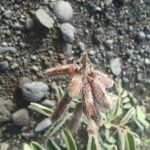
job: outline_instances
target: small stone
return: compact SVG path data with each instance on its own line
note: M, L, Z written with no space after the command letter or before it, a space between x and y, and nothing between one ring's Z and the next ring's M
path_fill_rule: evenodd
M0 144L0 150L8 150L9 148L9 144L5 142L1 143Z
M63 35L64 42L65 41L68 43L73 43L74 39L74 35L75 31L74 25L73 27L70 23L63 23L62 25L61 23L60 29Z
M6 12L5 10L3 14L4 16L5 17L8 19L11 18L12 14L12 11L10 10L6 10Z
M111 59L110 63L110 67L112 72L115 76L119 76L121 74L122 70L121 65L122 67L120 58L113 58L115 59Z
M6 47L0 46L0 54L7 52L16 53L17 51L18 50L14 47L8 46Z
M94 56L95 52L94 50L90 50L89 53L89 55Z
M43 101L42 104L43 105L47 107L51 107L55 106L55 101L49 100L47 99Z
M35 132L39 132L43 131L49 127L52 123L50 118L46 118L43 120L36 126L35 131Z
M16 109L16 105L10 100L1 99L0 97L0 124L5 122L10 121L11 117L11 112L15 110Z
M115 42L111 39L110 39L106 41L105 44L108 48L113 49L113 42Z
M70 57L72 56L72 44L67 43L63 43L62 47L63 53L65 56Z
M19 22L15 22L13 26L13 27L15 30L19 30L23 28L22 27Z
M150 65L150 59L146 58L145 57L145 61L144 61L146 65Z
M136 37L138 42L143 42L145 40L146 36L144 32L141 31L137 33L137 37Z
M48 88L47 84L46 84L42 82L30 81L32 82L29 82L21 84L20 85L19 87L21 91L23 99L31 102L37 102L41 100L45 95L45 94L48 89Z
M54 12L59 19L64 22L68 22L72 20L73 16L73 9L70 3L62 0L60 0L56 2L54 6Z
M85 45L83 42L79 42L79 48L81 52L85 51L86 50Z
M146 37L147 40L150 40L150 34L147 34Z
M36 72L39 71L39 70L37 66L32 66L32 70Z
M26 21L26 29L29 30L33 28L34 24L34 23L33 19L29 18L27 18Z
M29 116L28 110L26 109L21 109L19 110L14 113L13 112L12 119L13 123L18 126L23 126L28 124L30 119Z
M36 17L39 22L44 26L49 29L51 29L52 28L54 24L54 20L42 9L38 9L35 14Z
M2 61L4 62L0 62L0 71L4 71L9 69L9 65L7 61Z

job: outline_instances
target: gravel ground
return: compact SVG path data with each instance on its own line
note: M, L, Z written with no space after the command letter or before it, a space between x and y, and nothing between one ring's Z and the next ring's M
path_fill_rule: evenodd
M64 87L64 81L59 78L52 80L44 76L43 71L47 68L60 63L64 64L78 58L83 51L88 51L91 61L94 65L112 75L114 79L118 79L121 80L125 88L131 91L138 101L138 103L144 105L148 110L150 106L149 92L150 84L149 74L150 60L149 54L150 52L150 4L149 0L104 0L100 1L96 0L68 0L69 4L64 1L53 3L48 0L1 0L0 3L0 85L0 143L3 143L5 147L13 150L20 149L23 142L28 142L33 139L32 132L38 122L43 119L42 116L35 114L30 110L26 109L30 101L39 101L41 102L48 99L51 106L55 105L53 90L53 85L56 83L60 84ZM18 94L19 91L24 94ZM39 139L38 135L35 139Z

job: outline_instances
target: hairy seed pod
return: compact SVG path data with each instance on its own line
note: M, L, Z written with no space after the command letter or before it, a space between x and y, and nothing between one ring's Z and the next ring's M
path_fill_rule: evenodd
M77 104L76 108L70 119L68 123L68 126L71 131L76 131L77 130L79 126L82 113L82 105L81 104Z
M85 76L83 79L83 86L82 90L83 100L83 110L85 114L87 117L88 118L90 118L92 116L93 112L93 99L92 92L90 87L90 83L89 85L87 78Z
M77 73L79 70L80 69L78 65L74 64L70 64L66 65L59 65L53 68L48 69L44 72L49 75L53 76L57 75L55 76L60 75L69 75Z
M69 84L68 88L68 92L70 97L74 97L78 95L79 94L82 87L82 78L81 74L77 74L73 75L73 76Z
M101 83L99 80L94 79L90 77L88 77L88 80L90 84L92 91L94 99L95 102L101 107L103 107L109 109L111 108L111 102L106 92L105 88Z
M91 76L91 77L96 79L99 80L100 83L106 88L111 88L113 86L114 82L111 78L107 77L109 76L104 73L100 71L96 70L92 70L90 74L88 75Z
M53 122L54 121L57 120L62 114L65 109L70 101L71 101L71 98L68 94L67 92L62 98L60 102L58 104L54 112L53 113L51 118Z

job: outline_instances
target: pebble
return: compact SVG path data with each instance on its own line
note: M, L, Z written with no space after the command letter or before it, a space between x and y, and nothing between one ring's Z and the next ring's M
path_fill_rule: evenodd
M110 67L112 72L115 76L119 76L120 75L122 71L122 69L121 65L122 67L120 58L113 58L115 59L111 59L110 62Z
M143 42L145 40L146 36L144 32L141 31L137 33L137 41L139 42Z
M27 18L26 21L26 29L29 30L33 28L34 24L34 23L33 19L29 18Z
M46 118L39 123L38 124L35 129L35 132L39 132L43 131L49 127L52 123L50 118Z
M52 19L43 9L38 9L35 14L36 17L39 22L44 26L49 29L51 29L53 27L54 23L53 17Z
M73 16L73 9L70 3L62 0L60 0L56 2L54 6L54 12L58 18L59 19L64 22L70 22L72 20Z
M79 42L79 48L81 52L82 52L86 50L85 44L83 42Z
M11 100L1 99L0 97L0 123L3 123L9 121L11 118L11 112L15 110L16 106Z
M0 54L7 52L16 53L17 51L17 49L15 47L7 46L6 47L0 46Z
M75 29L74 26L73 26L69 23L63 23L62 25L61 23L60 29L63 35L64 42L65 41L68 43L72 43L74 40Z
M65 56L70 57L72 56L72 44L67 43L63 43L62 48L63 53Z
M113 49L113 42L115 42L111 39L110 39L106 41L105 44L108 48Z
M36 72L39 71L38 67L34 65L33 67L32 65L32 70Z
M26 109L21 109L12 114L12 120L15 125L19 126L23 126L28 124L30 119L29 116L28 110Z
M3 14L4 16L5 17L8 19L11 18L12 14L12 11L10 10L6 10L6 12L5 10Z
M4 71L9 69L9 65L7 61L3 61L1 62L0 63L0 71Z
M150 40L150 34L147 34L146 37L147 40Z
M44 97L45 93L48 89L48 88L47 84L46 84L42 82L33 81L29 82L21 84L21 86L19 88L21 89L22 97L23 99L31 102L37 102L39 101Z
M51 107L55 106L55 101L49 100L47 99L43 101L42 104L43 105L47 107Z

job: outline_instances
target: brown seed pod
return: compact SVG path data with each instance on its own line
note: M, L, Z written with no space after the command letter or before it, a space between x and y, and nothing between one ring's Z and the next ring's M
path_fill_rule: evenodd
M92 70L90 74L88 75L95 79L99 80L100 83L106 88L111 88L113 86L114 82L110 77L107 77L109 76L104 73L100 71L96 70Z
M74 97L78 95L80 93L82 86L82 78L81 74L77 74L73 75L73 76L69 84L68 88L68 92L70 97Z
M87 117L88 118L90 118L92 116L93 112L93 98L91 88L89 83L88 82L87 78L85 76L83 79L83 86L82 90L83 100L83 110L85 114Z
M101 107L103 107L109 109L111 108L111 101L110 101L105 89L105 88L101 83L99 80L89 77L88 76L88 80L90 84L93 95L93 98L96 103Z
M68 122L68 126L71 131L76 131L77 130L79 126L82 113L82 104L77 104L76 108L69 121Z
M74 64L69 64L67 65L59 65L53 68L48 69L44 72L47 74L52 76L57 75L55 76L60 75L69 75L77 73L80 69L78 65Z
M60 102L58 104L54 112L53 113L51 118L53 122L54 121L57 120L62 114L65 109L70 101L71 101L71 98L68 94L67 92L62 98Z

